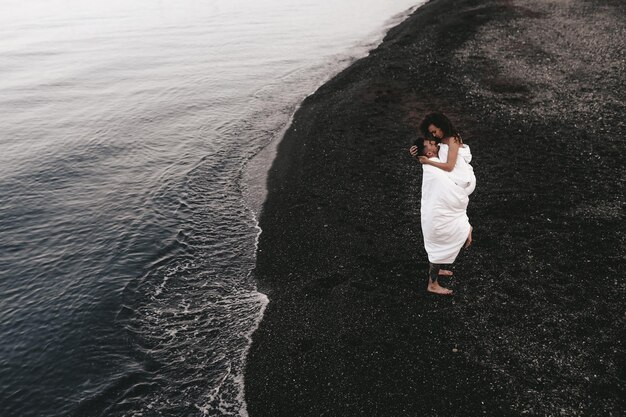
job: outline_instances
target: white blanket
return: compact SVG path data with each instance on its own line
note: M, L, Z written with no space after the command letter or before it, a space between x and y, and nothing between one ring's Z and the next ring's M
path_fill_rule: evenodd
M454 262L458 254L468 237L470 229L470 224L466 212L469 199L466 190L456 184L450 177L447 172L433 166L424 164L423 171L421 205L421 222L425 248L430 262L440 264L450 264ZM435 161L439 162L439 158L431 158Z
M474 190L476 186L476 179L474 173L473 168L470 164L472 157L471 151L468 145L462 144L459 148L456 163L453 169L449 174L450 176L456 184L466 189L467 194L470 195ZM438 158L443 162L447 162L449 147L445 144L440 144L439 147Z

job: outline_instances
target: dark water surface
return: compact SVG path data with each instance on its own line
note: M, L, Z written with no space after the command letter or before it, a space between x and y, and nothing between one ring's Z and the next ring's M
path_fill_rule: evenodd
M249 341L268 299L257 291L250 271L254 268L258 210L264 198L265 173L273 155L268 143L279 137L298 103L321 83L377 43L385 30L421 1L347 0L339 2L219 0L215 1L35 1L4 2L0 20L0 336L0 416L130 415L247 415L243 395L242 370Z

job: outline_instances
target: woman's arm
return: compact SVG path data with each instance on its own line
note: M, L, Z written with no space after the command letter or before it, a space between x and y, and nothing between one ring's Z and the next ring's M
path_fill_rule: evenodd
M446 162L436 162L429 159L425 157L420 157L419 159L422 164L429 164L448 172L451 172L456 164L460 146L461 146L459 140L455 138L451 138L448 145L449 148L448 153L448 157Z

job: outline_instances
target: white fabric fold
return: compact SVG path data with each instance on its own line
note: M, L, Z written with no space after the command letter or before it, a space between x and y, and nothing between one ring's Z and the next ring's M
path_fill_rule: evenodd
M446 172L434 166L423 164L423 171L421 205L421 222L425 248L431 263L450 264L454 262L460 250L467 239L471 227L466 212L469 199L467 191L455 183ZM438 158L432 158L435 162L440 162Z
M476 179L473 168L470 164L472 157L471 151L469 146L463 143L459 148L456 163L453 169L449 174L450 176L456 184L466 189L467 194L470 195L474 190L476 186ZM439 147L438 157L441 162L447 162L449 147L445 144L440 144Z

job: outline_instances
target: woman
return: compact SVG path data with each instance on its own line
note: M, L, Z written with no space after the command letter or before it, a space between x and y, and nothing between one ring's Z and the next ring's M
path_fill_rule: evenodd
M465 145L449 119L441 113L437 112L426 114L419 127L424 136L433 138L436 142L440 144L439 148L438 157L441 162L437 162L425 157L419 157L420 163L432 165L445 171L450 172L450 176L456 184L465 189L468 195L473 192L476 184L476 179L474 175L473 169L470 164L472 157L469 146Z

